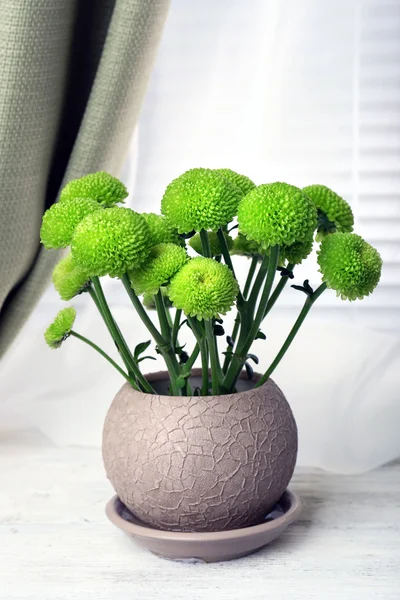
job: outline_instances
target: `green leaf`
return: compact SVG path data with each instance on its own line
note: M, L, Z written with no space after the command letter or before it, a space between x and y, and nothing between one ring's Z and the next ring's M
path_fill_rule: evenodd
M149 355L142 357L138 359L137 360L138 363L142 362L142 361L147 359L156 360L156 358Z
M140 354L141 354L148 348L151 343L151 340L148 341L140 343L135 347L134 354L134 358L137 359L139 358Z

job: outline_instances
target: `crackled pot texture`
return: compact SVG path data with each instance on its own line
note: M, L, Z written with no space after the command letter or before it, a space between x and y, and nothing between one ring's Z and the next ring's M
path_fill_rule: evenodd
M219 531L249 526L260 522L282 495L292 476L297 454L297 429L292 412L282 392L271 379L258 388L251 389L251 381L239 380L237 393L213 397L175 397L160 394L167 388L167 373L158 373L148 377L160 395L153 395L137 392L125 383L114 399L106 417L103 435L103 458L107 475L120 499L141 521L154 528L182 531Z

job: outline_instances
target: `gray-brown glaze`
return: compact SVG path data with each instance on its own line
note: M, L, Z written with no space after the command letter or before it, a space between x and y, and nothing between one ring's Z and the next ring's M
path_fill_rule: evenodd
M137 518L155 528L182 531L219 531L248 526L260 522L285 491L293 472L297 454L297 428L290 408L282 392L272 380L268 380L262 387L228 395L201 397L178 397L146 394L135 391L126 383L114 398L106 418L103 435L103 458L107 475L119 497ZM148 380L166 380L167 373L151 375Z

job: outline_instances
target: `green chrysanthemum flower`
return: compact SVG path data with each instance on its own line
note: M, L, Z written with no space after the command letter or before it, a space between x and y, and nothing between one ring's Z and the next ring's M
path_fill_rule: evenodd
M103 276L108 274L112 277L120 277L126 272L140 265L149 253L150 247L150 238L149 229L143 217L129 208L115 207L105 210L97 211L84 219L77 227L74 234L71 247L74 261L78 265L91 276Z
M52 324L47 329L44 334L44 337L46 342L50 348L55 349L59 348L63 342L70 335L76 316L76 310L72 307L68 307L59 311Z
M229 268L225 265L210 258L197 257L188 261L172 279L170 284L168 293L174 307L183 311L186 315L204 319L218 318L220 314L226 314L234 304L238 291L238 285Z
M71 253L70 253L59 262L53 270L52 279L55 288L62 300L69 301L75 296L79 294L89 285L90 279L82 269L74 263Z
M76 227L87 215L102 209L95 200L88 198L73 198L54 204L44 213L40 232L41 242L47 249L67 247L71 242L74 231Z
M297 241L303 241L309 237L311 232L315 229L317 216L315 206L301 190L294 186L281 182L261 185L251 191L241 200L238 210L238 219L240 231L250 239L259 243L264 247L279 245L290 245Z
M215 171L221 175L226 178L233 184L241 191L242 195L245 195L257 186L246 176L240 174L230 169L225 168L223 169L215 169Z
M72 198L90 198L95 200L100 204L107 207L112 206L123 201L128 196L128 192L124 184L116 178L105 172L98 172L89 174L77 179L70 181L63 189L60 196L60 202Z
M317 239L318 241L322 240L325 235L336 231L343 232L353 232L354 218L351 208L347 202L337 194L326 186L320 185L311 185L303 188L303 192L309 197L316 207L318 212Z
M265 251L260 244L252 240L250 240L240 232L239 232L237 236L233 242L233 247L231 251L231 255L236 255L249 257L258 256L261 258L265 253Z
M200 231L201 229L214 230L229 223L236 214L238 203L242 195L235 185L212 169L195 168L186 172L169 184L164 194L161 206L162 212L167 218L173 227L177 229L179 233L188 233L192 231Z
M217 256L222 254L221 247L216 232L208 232L208 236L210 245L211 253L212 256ZM196 235L191 238L189 244L198 254L203 255L203 251L202 246L200 235L198 232ZM233 239L229 234L225 233L225 237L229 251L233 246Z
M155 300L155 296L153 293L147 292L143 294L142 302L145 307L149 310L155 310L156 308ZM163 297L165 306L169 307L173 306L172 305L168 297L167 292L168 291L166 287L161 287L160 289Z
M334 289L341 298L350 300L361 299L371 293L378 283L381 275L382 260L377 250L365 241L361 236L351 233L343 233L339 232L325 237L318 252L318 261L323 278L329 288Z
M178 232L168 221L165 216L152 213L140 213L145 220L149 228L152 246L162 243L173 243L181 246L185 246L185 241L179 236Z
M188 259L185 249L172 243L163 243L153 246L144 264L128 273L131 281L132 286L137 294L141 294L147 292L155 294L161 286L165 285L175 274L186 263Z
M309 238L304 241L300 242L298 241L289 246L281 246L280 258L285 259L290 263L294 265L300 264L304 260L308 257L312 250L314 240L312 235L310 235Z

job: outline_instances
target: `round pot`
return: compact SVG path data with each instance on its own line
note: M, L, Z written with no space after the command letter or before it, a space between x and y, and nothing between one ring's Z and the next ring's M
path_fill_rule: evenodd
M297 427L291 410L281 390L271 379L258 388L252 389L259 376L255 375L251 382L244 378L238 381L236 393L219 396L174 397L165 395L169 382L167 372L148 375L148 379L160 395L151 395L136 391L126 383L114 398L106 417L103 434L103 458L107 475L120 499L137 518L154 528L176 531L222 531L254 525L260 522L283 494L292 476L297 454ZM200 383L200 370L194 369L192 381L194 387Z

